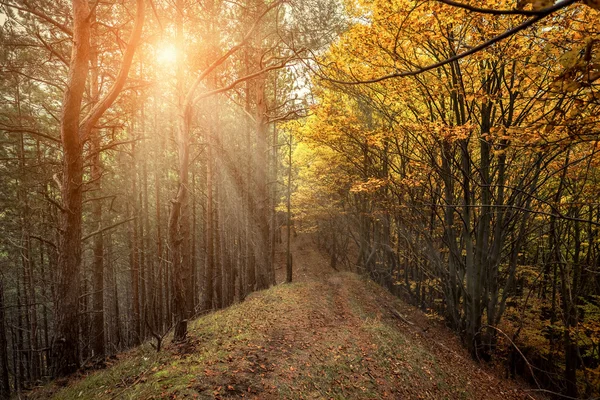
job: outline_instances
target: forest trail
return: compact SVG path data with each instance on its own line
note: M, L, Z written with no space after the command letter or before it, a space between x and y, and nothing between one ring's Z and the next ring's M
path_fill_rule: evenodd
M188 342L183 345L169 344L158 354L147 344L124 354L106 370L94 372L70 382L56 383L33 393L31 398L84 399L173 399L178 398L223 399L229 398L278 399L510 399L534 398L515 382L499 379L493 372L471 360L454 335L437 320L400 301L373 283L351 273L333 271L307 235L301 235L294 239L295 283L278 285L268 290L251 294L245 302L203 317L191 323ZM394 316L392 310L401 314L406 321Z
M301 234L295 237L292 237L290 249L293 256L293 282L302 282L318 280L324 280L337 272L331 268L326 257L317 248L314 242L312 234ZM275 256L276 274L277 278L276 280L278 284L285 281L286 272L285 268L286 264L285 237L282 244L277 249Z

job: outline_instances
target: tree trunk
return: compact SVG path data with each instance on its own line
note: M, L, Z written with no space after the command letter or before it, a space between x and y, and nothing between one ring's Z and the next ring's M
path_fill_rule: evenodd
M136 162L136 145L135 126L134 122L131 127L131 136L130 138L133 142L131 148L132 159L129 171L131 178L131 196L129 200L132 210L130 215L133 219L130 223L130 265L131 283L132 319L133 326L132 337L132 345L139 345L143 339L141 335L140 291L139 289L140 281L140 268L138 222L139 217L138 206L138 192Z
M256 186L253 185L254 181L255 159L253 149L253 144L250 125L248 124L245 129L245 135L246 163L245 172L244 199L246 215L245 216L245 233L244 237L245 245L245 264L244 269L245 273L243 279L245 282L243 297L256 290L256 261L254 241L255 226L254 221L255 216L254 203L255 194L250 189ZM249 115L251 111L250 100L254 86L253 82L247 81L245 89L245 110ZM248 50L245 54L245 62L247 71L250 71Z
M93 292L92 307L93 311L92 318L92 341L91 346L95 360L103 360L105 356L104 303L104 236L102 232L98 232L93 238L92 285ZM101 198L101 191L102 163L100 155L101 149L101 139L99 130L93 129L91 136L91 178L94 183L96 197ZM96 41L93 37L92 42L94 46L92 50L91 61L92 68L91 73L91 86L92 98L94 102L98 101L99 93L98 70L98 50ZM94 231L99 231L102 227L102 220L103 212L101 199L94 201L92 207L92 218ZM95 10L92 19L95 23ZM94 25L93 32L95 37L96 29Z
M256 133L257 137L256 156L256 224L258 229L257 248L256 282L257 290L265 289L270 286L270 272L272 268L272 264L269 251L269 242L270 238L269 229L269 213L268 208L269 202L268 177L268 146L267 115L266 117L267 108L265 95L266 81L263 77L257 79L256 90Z
M218 169L219 168L214 168L215 175L213 179L214 185L214 218L213 225L214 247L213 258L214 256L214 287L215 291L214 304L216 309L224 308L223 293L224 272L223 268L224 262L223 256L221 252L223 243L223 232L220 223L220 213L221 205L220 186ZM214 156L219 152L218 147L213 153L214 160L209 160L209 162L215 162L215 167L218 159ZM215 137L214 142L218 141Z
M143 157L142 166L142 172L138 178L142 178L137 181L137 194L135 201L137 232L139 232L137 246L140 259L139 265L140 299L140 308L139 312L140 320L140 336L143 340L147 337L146 333L147 311L148 305L146 296L147 284L147 279L148 261L146 257L147 248L146 247L146 239L148 235L145 224L146 216L144 202L147 195L147 191L143 185L148 183L144 181L143 167L146 161L146 157ZM144 137L145 128L143 98L140 107L141 108L139 125L140 127L140 133L138 139ZM137 172L140 161L138 157L135 161ZM140 153L145 154L143 146ZM139 76L143 76L142 71Z
M3 287L4 289L4 282L0 279L0 399L6 399L10 398L9 370L8 359L8 343L6 335L5 308Z
M161 163L157 163L157 168L154 172L155 184L155 198L156 220L156 244L158 260L158 269L156 279L157 284L156 303L155 307L157 323L162 329L165 318L163 317L164 309L164 287L165 289L164 274L165 256L163 248L162 226L161 205L161 189L158 166ZM161 145L161 150L159 160L163 162L164 149Z
M136 17L129 43L123 57L123 61L115 81L105 97L92 108L84 120L80 120L83 96L89 68L91 23L88 0L72 0L73 36L68 78L64 95L60 129L63 154L62 182L60 186L61 203L60 231L58 249L58 268L55 295L55 321L56 331L52 346L52 375L57 376L64 376L73 372L79 367L79 318L78 314L80 293L79 285L82 248L81 241L82 233L83 158L83 142L88 138L97 121L116 99L124 86L137 44L141 36L144 18L145 0L136 0L137 9Z
M81 244L82 232L82 199L83 171L82 146L79 129L80 113L87 75L90 49L90 34L89 9L87 0L73 0L73 43L67 88L64 96L61 123L61 136L63 152L63 173L61 189L62 204L58 253L58 281L56 286L55 313L56 334L53 343L53 376L65 376L77 370L79 362L79 321L78 317L79 301L79 280L82 248Z
M173 274L173 311L175 319L174 341L184 340L187 334L187 321L190 309L189 303L191 280L189 276L190 258L190 224L188 212L189 162L189 132L191 120L191 109L186 109L183 115L178 132L179 176L178 190L176 196L172 201L172 207L169 222L169 243L171 251L171 262Z
M276 211L277 204L278 184L278 163L279 143L277 124L273 123L272 141L271 145L270 170L269 181L271 185L271 189L269 199L270 237L269 241L270 243L269 254L271 267L269 270L269 277L271 285L276 285L276 280L274 266L276 244L280 242L280 231L278 227ZM276 83L277 79L275 78L274 92L275 100L277 92Z
M287 210L286 237L286 282L291 283L293 276L293 270L291 248L291 198L292 176L292 142L293 138L290 134L289 138L288 161L288 176L287 189L286 204Z

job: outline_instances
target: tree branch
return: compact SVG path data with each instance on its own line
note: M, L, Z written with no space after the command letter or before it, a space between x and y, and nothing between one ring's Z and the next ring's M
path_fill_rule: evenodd
M201 94L196 97L194 101L197 101L232 89L236 86L241 83L255 78L263 74L273 70L284 68L288 65L289 59L279 64L268 67L245 76L238 79L226 86L221 88L212 90Z
M538 16L550 9L560 5L560 9L566 5L559 3L550 7L538 10L530 10L508 9L501 10L495 9L483 8L451 0L436 0L436 1L450 6L467 10L473 12L485 14L498 15L513 15L534 16ZM578 0L570 2L573 3Z
M97 121L114 102L120 94L127 79L134 55L140 40L145 17L145 0L136 0L136 17L133 28L123 59L119 72L115 81L106 96L98 102L84 119L80 125L82 141L86 141L92 129Z
M2 5L16 9L20 11L26 12L36 16L41 19L49 23L57 28L64 33L71 37L73 36L73 31L67 26L53 19L49 16L43 12L29 6L28 2L23 2L28 8L20 6L4 1L0 1Z
M183 109L186 110L192 106L194 101L208 96L214 94L222 92L223 90L208 92L207 96L202 95L198 98L194 98L194 94L197 88L205 77L213 71L224 62L232 55L242 48L245 43L250 39L262 19L269 11L283 3L283 1L279 0L268 6L264 11L254 22L241 41L232 47L220 57L216 60L205 70L198 76L188 91L183 105Z
M305 108L300 108L302 109L298 109L292 110L283 115L275 116L269 119L267 123L272 123L277 122L294 120L307 117L309 113L308 114L309 109Z
M53 48L50 44L46 42L40 34L39 32L35 32L35 35L37 38L42 44L49 52L57 57L64 65L68 67L69 65L69 61L61 54Z
M537 12L535 16L512 28L468 50L441 61L412 71L398 72L367 80L344 81L330 78L319 73L309 66L310 69L319 77L333 83L348 85L371 84L394 78L399 78L419 75L428 71L433 70L484 50L494 44L512 36L517 33L533 25L557 11L574 3L579 0L564 0L557 3L553 6Z
M51 141L55 143L61 143L60 140L40 132L24 127L13 127L4 125L0 126L0 130L9 133L25 133L45 139Z
M136 219L136 217L133 217L126 220L121 221L112 225L99 229L83 237L81 240L83 242L96 235L106 231L117 227L128 222L132 221Z

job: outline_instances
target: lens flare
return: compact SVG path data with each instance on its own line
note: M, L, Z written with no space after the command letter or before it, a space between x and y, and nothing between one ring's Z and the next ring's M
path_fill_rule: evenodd
M178 53L177 49L174 45L170 44L164 44L157 48L156 59L161 64L173 64L177 61L178 57Z

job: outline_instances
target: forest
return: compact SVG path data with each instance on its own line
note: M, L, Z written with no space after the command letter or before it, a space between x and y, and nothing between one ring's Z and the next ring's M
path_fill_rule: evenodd
M592 399L600 397L600 202L600 0L0 0L0 399L27 394L48 383L107 366L119 354L151 341L156 348L190 340L191 321L249 299L254 293L295 280L300 259L292 243L298 237L310 237L333 271L349 271L372 281L451 329L474 361L499 368L507 379L520 379L551 398Z

